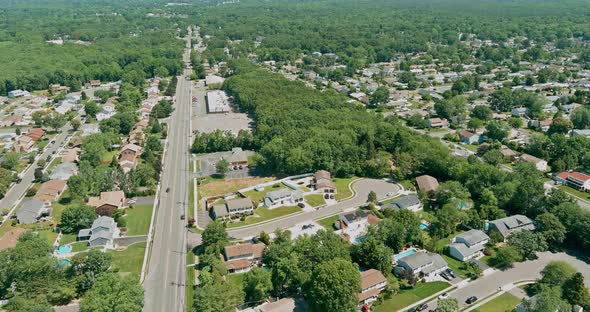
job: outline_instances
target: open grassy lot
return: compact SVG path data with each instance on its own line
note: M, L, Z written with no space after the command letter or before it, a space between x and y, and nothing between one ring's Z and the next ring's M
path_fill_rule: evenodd
M229 282L234 285L239 289L243 289L243 284L244 274L246 273L242 273L238 274L235 274L229 275Z
M144 242L138 243L128 246L126 250L118 251L111 250L106 251L112 255L112 265L113 269L118 271L121 273L128 273L139 276L141 272L146 245L147 244Z
M77 235L76 233L72 233L70 234L63 234L60 240L60 245L63 245L71 243L76 242Z
M305 200L310 206L315 207L321 206L326 204L323 195L319 194L313 194L309 195L306 195L304 198Z
M349 188L349 184L354 180L358 178L356 177L353 177L349 178L334 178L333 181L334 182L336 186L337 193L334 198L338 201L348 198L348 197L352 196L352 192Z
M255 203L259 203L263 200L267 193L274 190L278 190L282 188L286 188L287 187L283 184L277 181L277 183L264 187L263 191L251 190L243 193L243 196L244 195L251 198Z
M450 284L443 282L432 282L430 283L418 283L414 288L406 290L402 290L398 293L394 295L389 299L385 300L379 305L373 307L375 312L382 312L397 311L405 307L430 296L450 286Z
M318 220L317 223L319 224L328 230L334 230L333 224L338 220L339 216L338 215L334 215L336 216L333 216Z
M245 221L242 221L228 224L229 228L235 227L253 224L265 221L283 216L294 213L300 212L302 210L297 206L285 206L272 209L268 209L264 207L261 207L254 210L254 215L247 217Z
M126 218L128 231L126 236L139 235L146 235L149 230L150 222L152 211L152 204L147 204L145 205L137 205L130 207L126 209Z
M569 186L563 185L559 185L558 188L572 195L580 198L586 201L590 201L590 193L585 192L577 190Z
M514 310L515 306L519 304L521 300L515 296L509 293L505 293L490 301L474 310L474 312L509 312Z
M248 187L254 186L258 184L275 180L275 178L271 177L266 177L262 178L256 177L250 177L248 178L224 180L226 179L208 179L206 183L202 183L202 184L198 186L198 190L201 197L205 197L216 196L230 193L234 193L239 190Z

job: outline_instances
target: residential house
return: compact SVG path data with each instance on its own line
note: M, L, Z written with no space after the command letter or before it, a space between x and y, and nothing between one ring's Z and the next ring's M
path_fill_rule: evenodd
M513 233L518 231L525 230L533 231L536 227L531 219L523 215L515 215L491 221L488 222L488 233L491 233L495 231L500 233L505 239Z
M265 302L253 310L259 312L300 312L309 311L304 301L300 299L288 298L283 298L273 302Z
M72 176L77 174L78 172L78 168L76 164L72 162L62 162L53 170L50 176L50 179L57 180L62 180L66 181Z
M14 98L28 96L31 94L27 91L22 90L18 89L19 90L13 90L8 92L8 97L10 98Z
M51 84L49 88L49 89L53 94L62 93L68 93L70 89L70 88L66 86L62 86L58 84Z
M350 94L350 97L362 103L367 104L369 103L369 99L367 95L363 92L354 92Z
M439 118L432 118L428 119L428 126L431 128L448 128L449 124L448 120Z
M31 151L34 145L34 143L33 139L27 136L23 135L16 137L15 143L12 145L12 149L14 152L21 153L27 153Z
M534 164L537 170L544 172L547 171L548 167L547 161L544 160L528 154L523 154L520 156L520 160L523 161L529 162Z
M489 237L485 233L477 229L473 229L456 236L453 238L453 242L449 246L449 252L452 257L461 261L464 261L475 258L481 255L483 250L485 249L485 245L489 242Z
M505 147L503 147L500 151L502 155L503 155L505 160L511 162L515 161L517 157L517 153L509 148Z
M225 201L225 203L218 205L214 205L211 210L211 217L214 219L218 219L231 218L237 215L248 215L253 213L254 208L253 203L251 198L248 197L244 198L239 198L229 199Z
M584 173L578 172L561 172L554 177L555 181L558 183L570 186L583 191L590 189L590 176Z
M39 200L48 203L50 203L58 200L58 199L63 193L67 187L67 182L63 180L59 180L53 179L55 180L50 180L42 184L34 197Z
M90 80L87 84L87 86L92 87L100 87L101 85L101 81L99 80Z
M101 192L99 197L90 197L88 201L88 205L96 208L98 214L105 215L111 215L115 210L120 209L126 206L126 199L125 195L123 191L113 191L109 192Z
M18 115L10 115L3 119L1 123L0 122L0 126L5 127L9 127L13 126L18 123L22 121L23 117L24 116Z
M237 148L233 148L230 155L228 156L226 160L228 161L230 167L243 166L247 166L248 164L248 158L249 154L244 151L240 148L239 147Z
M431 176L427 175L424 175L416 177L416 182L419 190L424 192L429 196L433 196L439 186L437 179Z
M313 178L311 186L317 191L323 193L327 193L334 194L337 192L336 187L333 181L332 181L330 172L324 170L320 170L315 172Z
M227 246L224 249L225 262L229 273L241 273L249 271L253 267L261 264L262 260L262 255L266 246L264 243L257 243L255 244L249 243Z
M465 130L460 130L458 131L460 138L461 143L470 144L480 143L480 137L478 134Z
M383 274L379 271L374 269L370 269L360 273L361 279L361 292L358 294L359 304L368 304L373 302L377 300L378 295L386 288L387 284L387 280Z
M118 160L120 166L126 174L132 169L136 167L138 158L141 154L141 147L137 145L133 144L128 144L123 147L119 153Z
M45 131L43 129L39 128L31 128L33 129L29 129L29 130L25 135L29 137L34 141L38 141L45 135Z
M542 121L536 120L530 120L528 124L529 128L536 128L543 132L547 132L552 124L553 123L553 119L551 118L547 118L549 119L541 120Z
M514 108L511 112L512 116L515 117L523 117L527 115L528 113L528 108L522 107L518 107L520 108Z
M102 110L98 113L96 115L96 120L99 121L105 120L110 118L116 114L116 108L114 103L109 99L106 104L102 105Z
M418 197L414 195L410 195L402 197L401 197L388 204L382 206L382 209L407 209L413 211L418 211L422 209L423 208L423 204L422 203Z
M340 215L337 221L335 221L334 226L337 230L335 234L339 234L343 239L355 244L361 242L369 226L374 225L380 222L380 219L370 211L358 210L354 211L345 213Z
M288 205L296 205L301 202L303 202L303 191L299 190L291 190L284 188L275 191L271 191L267 193L264 199L264 205L269 209L277 208L278 207Z
M84 229L80 230L78 236L78 240L83 241L88 240L88 244L92 247L97 246L104 246L108 248L114 248L114 238L119 237L120 231L118 228L116 223L113 218L105 216L101 216L95 219L90 229Z
M83 137L88 136L94 134L100 133L100 129L98 124L83 124L81 127Z
M20 224L31 224L37 222L41 217L45 216L49 216L51 213L51 205L44 202L40 200L34 198L26 200L22 203L22 207L17 211L16 216Z
M67 163L75 163L79 160L79 156L80 148L72 148L64 151L62 155L62 162Z
M572 130L571 136L574 137L581 136L586 138L590 138L590 129L576 129Z
M439 254L426 251L418 251L414 253L397 260L396 266L394 269L398 274L408 270L415 278L423 279L427 282L434 281L439 279L439 274L449 268L446 262Z

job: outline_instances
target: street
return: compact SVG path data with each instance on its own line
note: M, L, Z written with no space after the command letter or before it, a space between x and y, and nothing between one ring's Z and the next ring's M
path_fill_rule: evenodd
M191 74L191 69L185 69L184 74L178 77L175 108L169 121L169 129L168 145L164 161L164 166L161 177L161 187L159 195L159 203L153 233L153 241L149 258L147 275L144 282L145 294L145 300L144 311L184 311L185 304L186 264L186 241L187 237L186 220L181 219L181 215L186 215L188 210L189 160L188 149L190 145L189 127L190 109L191 100L190 91L191 82L184 79ZM185 62L189 62L190 32L189 33L184 58Z

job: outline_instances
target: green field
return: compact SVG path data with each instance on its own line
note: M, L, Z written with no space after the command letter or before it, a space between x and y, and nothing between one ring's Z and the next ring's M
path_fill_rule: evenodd
M71 243L76 242L77 236L77 234L76 233L73 233L69 234L63 234L60 240L60 245L63 245Z
M585 192L577 190L569 186L563 185L559 185L558 188L572 195L580 198L586 201L590 201L590 193Z
M466 264L465 263L460 261L445 254L440 254L447 263L449 268L451 268L458 276L462 278L466 278L469 271L465 268Z
M281 188L281 186L286 187L281 183L277 183L272 185L264 187L265 188L261 191L251 190L243 193L244 196L250 197L253 201L253 202L258 203L264 199L265 195L269 192L273 190L277 190Z
M113 269L121 273L128 273L139 276L141 272L141 268L143 263L143 259L146 247L146 243L142 242L131 245L126 250L120 251L109 250L108 253L112 255L112 265Z
M72 252L79 252L87 249L88 247L88 243L86 242L77 242L72 244L71 243L72 248Z
M486 303L474 310L474 312L509 312L514 310L515 306L519 304L521 300L515 296L509 293L505 293Z
M285 206L272 209L268 209L264 207L256 208L254 211L254 215L246 217L246 220L228 224L229 228L253 224L265 221L283 216L294 213L300 212L302 210L297 206Z
M338 201L340 201L352 196L352 192L349 188L349 184L354 180L356 179L356 177L353 177L349 178L334 178L333 181L334 182L336 186L337 193L334 198Z
M126 236L139 235L145 235L148 233L149 229L153 205L149 204L144 205L137 205L126 209L126 218L128 231Z
M334 216L333 216L318 220L317 223L319 224L328 230L334 230L333 224L340 218L338 217L340 216L336 215Z
M315 207L321 206L326 204L323 195L319 194L313 194L309 195L306 195L304 198L305 200L310 206Z
M374 307L373 311L378 312L382 312L397 311L405 307L428 297L445 289L451 285L445 282L432 282L430 283L418 283L414 288L406 290L402 290L398 293L394 295L389 299L385 300L379 305Z
M233 274L229 275L229 282L234 285L239 289L243 289L243 281L245 273L241 273L239 274Z

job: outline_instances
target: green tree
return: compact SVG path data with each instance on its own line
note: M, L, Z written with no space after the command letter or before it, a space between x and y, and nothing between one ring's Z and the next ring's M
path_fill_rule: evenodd
M81 121L80 120L76 118L77 119L73 119L71 122L72 127L74 131L77 131L81 125Z
M519 262L522 258L522 256L517 249L511 246L504 246L506 247L499 248L493 258L493 262L496 267L503 269L512 267L514 262Z
M473 108L473 109L471 113L471 118L476 118L482 121L488 121L492 119L493 117L493 112L488 106L482 105L478 105Z
M342 259L335 259L320 264L314 269L310 281L309 286L305 291L305 296L308 300L313 311L355 311L358 303L357 295L360 290L360 277L357 266L346 260Z
M209 223L205 229L202 234L202 244L204 248L213 247L217 254L221 253L224 247L229 243L229 239L223 223L218 221L214 221Z
M85 295L80 302L80 312L106 312L111 311L134 312L138 312L142 310L144 303L144 290L137 281L130 278L126 278L114 273L107 273L99 276L94 285Z
M291 253L286 256L281 258L272 265L271 274L271 278L274 291L276 295L291 294L297 293L299 287L305 283L309 277L307 272L302 271L300 265L300 256L296 253Z
M375 192L374 191L370 191L367 198L367 202L372 203L376 203L378 199L377 200L377 196Z
M453 298L445 298L447 299L442 299L437 301L437 311L444 312L458 312L459 310L459 305L457 299Z
M389 91L387 87L381 86L380 85L370 97L370 103L374 106L385 103L389 100Z
M550 135L555 133L566 134L573 128L572 122L562 116L557 116L559 117L554 118L550 127L547 133Z
M228 312L235 311L236 306L243 302L244 295L240 289L228 282L224 281L216 281L218 282L207 283L197 288L194 307L196 312Z
M584 277L581 272L577 272L567 280L565 282L563 285L563 298L567 300L570 304L584 306L588 304L590 299L589 293L587 289L584 284Z
M563 285L576 271L572 266L567 263L563 261L550 261L541 272L542 277L539 283L552 287L559 286Z
M520 231L512 234L508 239L508 244L513 247L521 253L525 259L530 260L537 258L536 253L538 252L547 250L547 243L544 237L541 233L535 233L528 231Z
M452 204L446 205L441 209L438 209L435 214L436 219L435 220L430 228L430 231L433 236L437 238L443 238L448 236L454 233L458 224L461 220L461 215L458 209Z
M247 302L258 302L262 300L268 296L272 290L273 285L271 279L271 273L263 268L255 268L250 271L244 274L243 284L245 296Z
M64 210L61 218L60 229L65 233L76 233L80 230L85 228L89 228L92 223L96 218L96 214L95 210L91 207L84 205L77 205L73 206L67 206Z
M20 162L20 155L14 152L7 152L2 159L2 168L4 168L10 170L15 170L19 164Z
M508 137L510 129L508 125L505 122L493 120L487 124L486 129L486 136L493 140L499 141L503 141L504 139Z
M547 243L550 247L555 248L561 245L565 238L566 234L566 229L556 216L549 212L547 212L537 216L536 220L538 223L538 230L543 236Z
M229 172L229 163L226 159L222 159L218 161L216 165L216 173L221 176L223 177L224 176Z
M571 306L565 301L561 298L561 294L559 288L546 288L538 294L536 296L534 301L530 299L525 301L524 299L523 304L527 311L571 311Z
M590 109L589 109L585 107L579 107L572 112L570 116L570 119L574 128L577 129L585 129L589 127L590 125Z
M393 251L392 250L373 237L369 237L357 245L353 245L351 251L352 259L363 267L375 269L380 271L385 274L391 272Z
M478 129L483 127L484 126L484 122L481 120L477 118L471 118L467 124L467 128L473 130L471 131L475 131Z
M100 110L99 106L93 101L87 101L84 105L84 110L87 116L89 116L93 118L96 118L96 115Z

